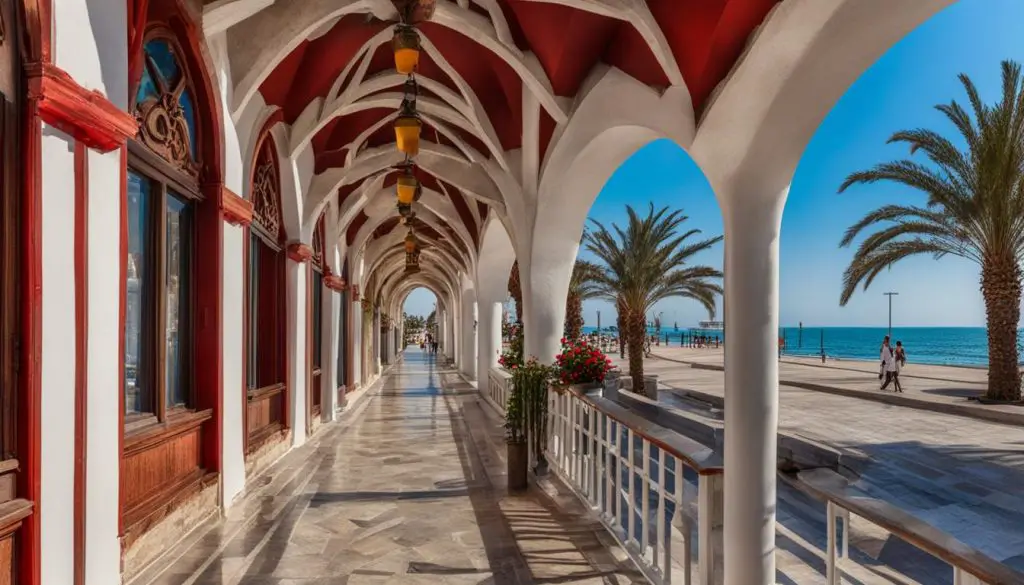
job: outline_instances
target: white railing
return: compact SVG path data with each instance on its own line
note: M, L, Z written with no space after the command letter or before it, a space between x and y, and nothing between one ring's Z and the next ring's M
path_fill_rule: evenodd
M847 493L845 479L830 471L821 469L798 473L798 487L827 503L826 585L841 585L844 576L858 570L868 575L870 570L853 560L849 554L851 515L876 526L949 565L952 571L954 585L999 585L1024 583L1024 575L959 541L950 535L898 508L881 500Z
M502 369L493 368L488 371L488 381L486 385L486 391L481 394L499 413L504 414L509 394L511 379L511 375L506 371Z
M549 391L549 418L547 454L551 468L597 513L605 526L619 541L649 579L655 584L692 583L693 526L696 526L697 584L712 585L721 582L722 470L721 460L712 450L677 433L652 424L612 401L570 388Z

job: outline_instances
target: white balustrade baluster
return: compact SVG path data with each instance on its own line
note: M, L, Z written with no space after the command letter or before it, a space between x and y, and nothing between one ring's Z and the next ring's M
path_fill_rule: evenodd
M627 513L629 514L627 524L628 527L627 544L635 539L635 498L634 487L635 483L634 472L635 468L634 453L634 434L632 429L627 427L628 470L628 496Z
M641 556L646 555L649 541L650 523L649 489L651 480L650 465L650 442L642 437L642 449L643 463L642 467L641 514Z

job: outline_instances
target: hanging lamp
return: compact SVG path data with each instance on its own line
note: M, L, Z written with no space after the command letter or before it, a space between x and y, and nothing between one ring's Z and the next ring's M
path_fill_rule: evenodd
M416 195L420 185L413 172L411 162L407 161L408 163L404 168L398 177L396 186L397 196L399 205L409 205L417 199Z
M400 113L394 125L398 150L410 157L418 155L422 123L416 110L416 99L418 88L414 78L410 77L405 83L403 100Z
M420 37L414 27L404 24L396 25L393 37L393 50L396 70L401 74L406 75L411 75L418 69L419 58L421 50Z
M415 235L412 228L410 228L404 241L404 245L406 254L406 262L405 271L411 273L419 271L419 262L420 248L418 240Z

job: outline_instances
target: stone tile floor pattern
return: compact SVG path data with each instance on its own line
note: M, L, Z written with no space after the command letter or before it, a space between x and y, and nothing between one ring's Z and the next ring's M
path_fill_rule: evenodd
M258 486L222 520L213 521L190 536L160 562L162 569L154 568L134 582L158 585L200 585L519 584L538 583L621 584L646 582L614 541L563 486L512 495L506 490L502 430L499 419L481 406L475 391L457 390L431 356L412 351L345 422L327 427L308 443L293 451L255 482Z
M863 472L856 486L870 495L892 503L987 554L1019 570L1024 570L1024 465L1024 428L1017 426L887 404L780 385L779 430L869 458L872 462ZM724 374L720 371L696 369L672 361L652 359L645 362L645 372L659 375L659 382L667 389L692 389L711 394L724 395ZM780 486L779 523L799 522L797 531L821 549L825 517L817 504L787 493L786 486ZM900 545L883 549L882 560L890 562L907 554L907 546ZM937 578L929 562L922 583L942 583L948 580ZM786 538L779 539L780 549L786 549ZM720 422L720 412L707 417ZM812 375L822 369L816 368L806 375ZM674 403L670 395L663 400Z

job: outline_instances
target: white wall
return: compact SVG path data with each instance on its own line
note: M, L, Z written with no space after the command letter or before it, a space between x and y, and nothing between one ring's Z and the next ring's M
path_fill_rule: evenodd
M306 383L307 379L306 326L307 263L296 262L289 259L287 263L287 324L288 380L291 401L289 407L290 425L292 432L292 446L299 446L305 442L307 430L306 420L307 416Z
M242 228L223 223L223 277L222 290L223 354L222 449L222 500L225 507L229 506L245 487L245 466L243 438L246 431L244 423L244 375L243 358L245 350L244 325L246 303L244 293L246 270L244 258L244 246L246 231Z
M119 475L110 471L119 469L120 458L119 441L121 434L119 388L121 355L120 300L123 288L120 270L120 229L111 229L121 223L121 152L115 151L107 154L91 152L88 161L88 353L87 436L85 562L86 585L116 583L119 577L121 548L118 536L119 494Z
M75 266L74 262L75 204L73 141L63 133L44 124L42 140L42 271L41 462L41 493L39 505L42 559L41 585L67 585L73 582L74 539L73 534L74 504L75 370ZM115 394L116 386L108 390Z

